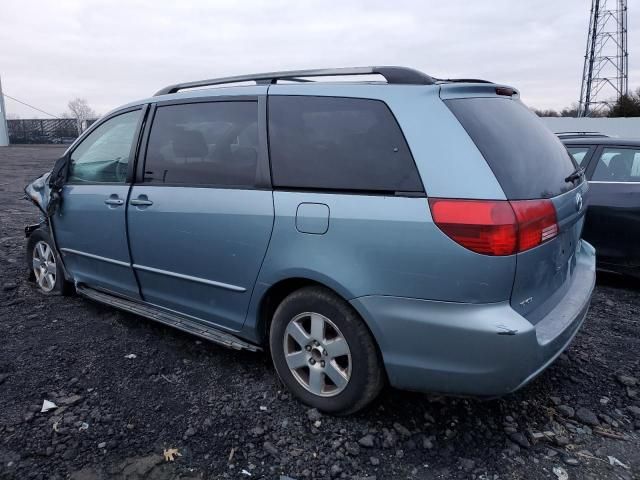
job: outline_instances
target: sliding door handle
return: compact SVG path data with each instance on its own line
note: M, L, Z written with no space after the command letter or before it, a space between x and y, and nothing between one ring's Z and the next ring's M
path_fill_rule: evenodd
M131 199L129 203L134 206L149 206L153 204L153 202L145 198L138 198L134 199Z

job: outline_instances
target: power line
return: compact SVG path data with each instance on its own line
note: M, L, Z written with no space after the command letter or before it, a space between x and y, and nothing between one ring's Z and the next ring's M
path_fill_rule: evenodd
M20 100L9 95L5 93L4 92L4 97L6 97L19 103L40 112L50 116L54 118L58 118L58 116L49 113L45 111L40 109Z

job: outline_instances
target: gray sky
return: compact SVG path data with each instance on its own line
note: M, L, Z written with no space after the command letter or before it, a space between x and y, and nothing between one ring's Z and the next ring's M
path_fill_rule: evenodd
M285 69L375 65L407 65L438 77L467 77L484 78L518 87L526 104L540 108L562 108L578 100L590 5L590 0L464 0L295 1L266 0L140 1L1 0L0 7L0 73L5 93L57 115L65 110L69 98L84 97L100 114L128 101L146 97L167 84L210 77ZM629 0L629 85L634 89L640 87L640 47L640 8L640 0ZM7 99L7 112L25 118L45 116Z

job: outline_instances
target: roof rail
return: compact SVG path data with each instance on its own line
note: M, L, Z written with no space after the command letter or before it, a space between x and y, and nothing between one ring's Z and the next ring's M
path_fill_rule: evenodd
M440 83L484 83L493 84L494 82L486 80L481 79L467 78L455 78L453 79L435 79Z
M554 132L559 137L573 137L577 138L590 137L610 137L603 133L592 131L564 131L562 132Z
M181 90L193 88L253 81L259 84L275 84L278 80L305 81L302 77L350 76L355 75L380 75L386 79L388 84L432 85L436 83L435 79L417 70L405 67L393 66L379 66L377 67L357 67L287 71L255 74L226 77L197 81L182 83L168 86L156 92L154 96L176 93Z

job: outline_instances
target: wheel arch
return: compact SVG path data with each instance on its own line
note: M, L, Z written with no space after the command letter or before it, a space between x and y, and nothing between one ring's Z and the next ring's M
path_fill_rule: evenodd
M318 286L327 289L346 302L362 320L364 324L371 334L380 353L380 347L377 336L369 323L359 310L354 307L349 300L352 296L348 292L348 291L339 285L333 285L334 282L329 282L307 276L295 276L281 279L266 288L257 301L254 330L254 334L259 343L267 349L269 343L268 339L271 322L276 309L283 300L293 292L305 287L312 286Z

